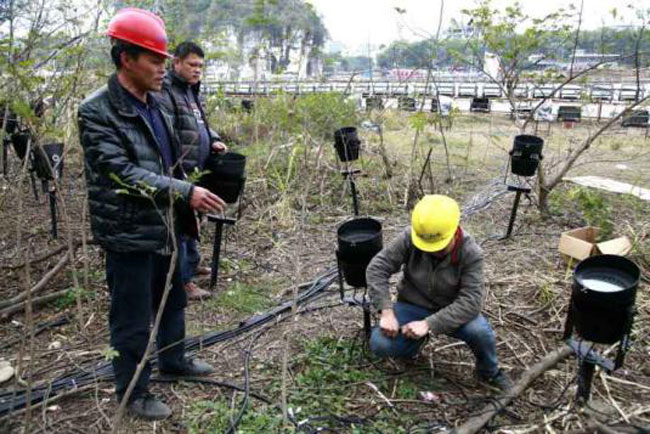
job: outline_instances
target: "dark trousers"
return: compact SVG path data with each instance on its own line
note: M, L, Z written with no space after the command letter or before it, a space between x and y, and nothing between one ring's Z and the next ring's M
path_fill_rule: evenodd
M111 304L109 318L111 347L119 353L112 361L115 376L117 397L121 400L145 351L150 334L150 328L161 301L171 257L147 252L126 253L106 251L106 273L108 286L111 294ZM157 337L157 345L159 349L174 345L158 353L159 370L171 372L182 370L185 364L184 351L185 326L184 309L187 304L186 296L181 280L178 264L173 274L172 285L162 316ZM148 362L140 376L131 397L133 399L147 392L151 368Z

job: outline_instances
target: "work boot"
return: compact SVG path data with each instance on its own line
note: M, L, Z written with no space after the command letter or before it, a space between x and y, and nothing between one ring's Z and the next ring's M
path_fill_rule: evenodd
M183 369L178 371L165 371L161 370L161 374L166 376L179 377L188 377L207 376L216 372L216 369L207 363L201 360L197 359L187 359L185 365Z
M500 369L495 375L490 378L480 377L479 380L483 383L492 388L500 390L503 392L507 393L511 391L513 387L513 384L507 373Z
M188 297L188 299L193 300L208 298L212 297L212 293L203 289L199 287L193 282L189 282L184 285L184 287Z
M148 420L162 420L168 418L172 413L171 409L164 403L152 394L147 393L135 398L128 404L127 408L130 414L137 418Z
M206 276L211 274L212 270L212 268L211 267L199 266L196 269L196 273L197 275Z

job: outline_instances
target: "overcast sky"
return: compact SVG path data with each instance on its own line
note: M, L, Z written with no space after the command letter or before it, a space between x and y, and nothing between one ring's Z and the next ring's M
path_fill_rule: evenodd
M315 6L324 19L332 40L342 42L351 50L368 44L375 45L387 44L396 39L416 40L423 39L426 35L436 33L442 0L306 0ZM583 28L591 29L599 27L604 20L606 25L630 23L632 15L625 7L631 0L584 0ZM541 17L561 7L567 7L571 0L520 0L523 10L532 17ZM461 9L475 6L474 0L444 0L443 28L453 19L462 20ZM615 7L624 18L615 22L609 12ZM650 0L634 0L637 7L644 5L650 9ZM493 4L500 8L514 1L494 0ZM402 14L396 13L395 6L407 11ZM573 0L578 9L581 0Z

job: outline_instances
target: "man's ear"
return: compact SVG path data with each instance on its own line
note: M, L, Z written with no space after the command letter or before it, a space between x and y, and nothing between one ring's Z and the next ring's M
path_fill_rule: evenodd
M120 54L120 60L122 67L131 66L133 61L135 60L133 57L124 51L123 50Z

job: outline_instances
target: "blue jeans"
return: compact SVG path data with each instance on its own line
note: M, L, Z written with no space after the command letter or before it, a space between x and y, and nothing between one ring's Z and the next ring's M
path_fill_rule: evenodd
M496 354L496 341L494 333L489 323L480 313L478 316L464 325L450 335L467 343L476 358L476 371L481 378L490 378L498 373L498 362ZM382 357L411 358L415 356L426 339L410 339L400 333L394 338L386 337L377 325L372 331L369 344L371 352L377 356ZM410 322L422 320L433 313L422 307L402 302L396 302L393 307L398 322L400 327Z
M196 271L200 261L200 255L197 244L197 240L191 237L181 234L179 242L179 258L181 278L183 285L187 284L192 280L196 273Z

